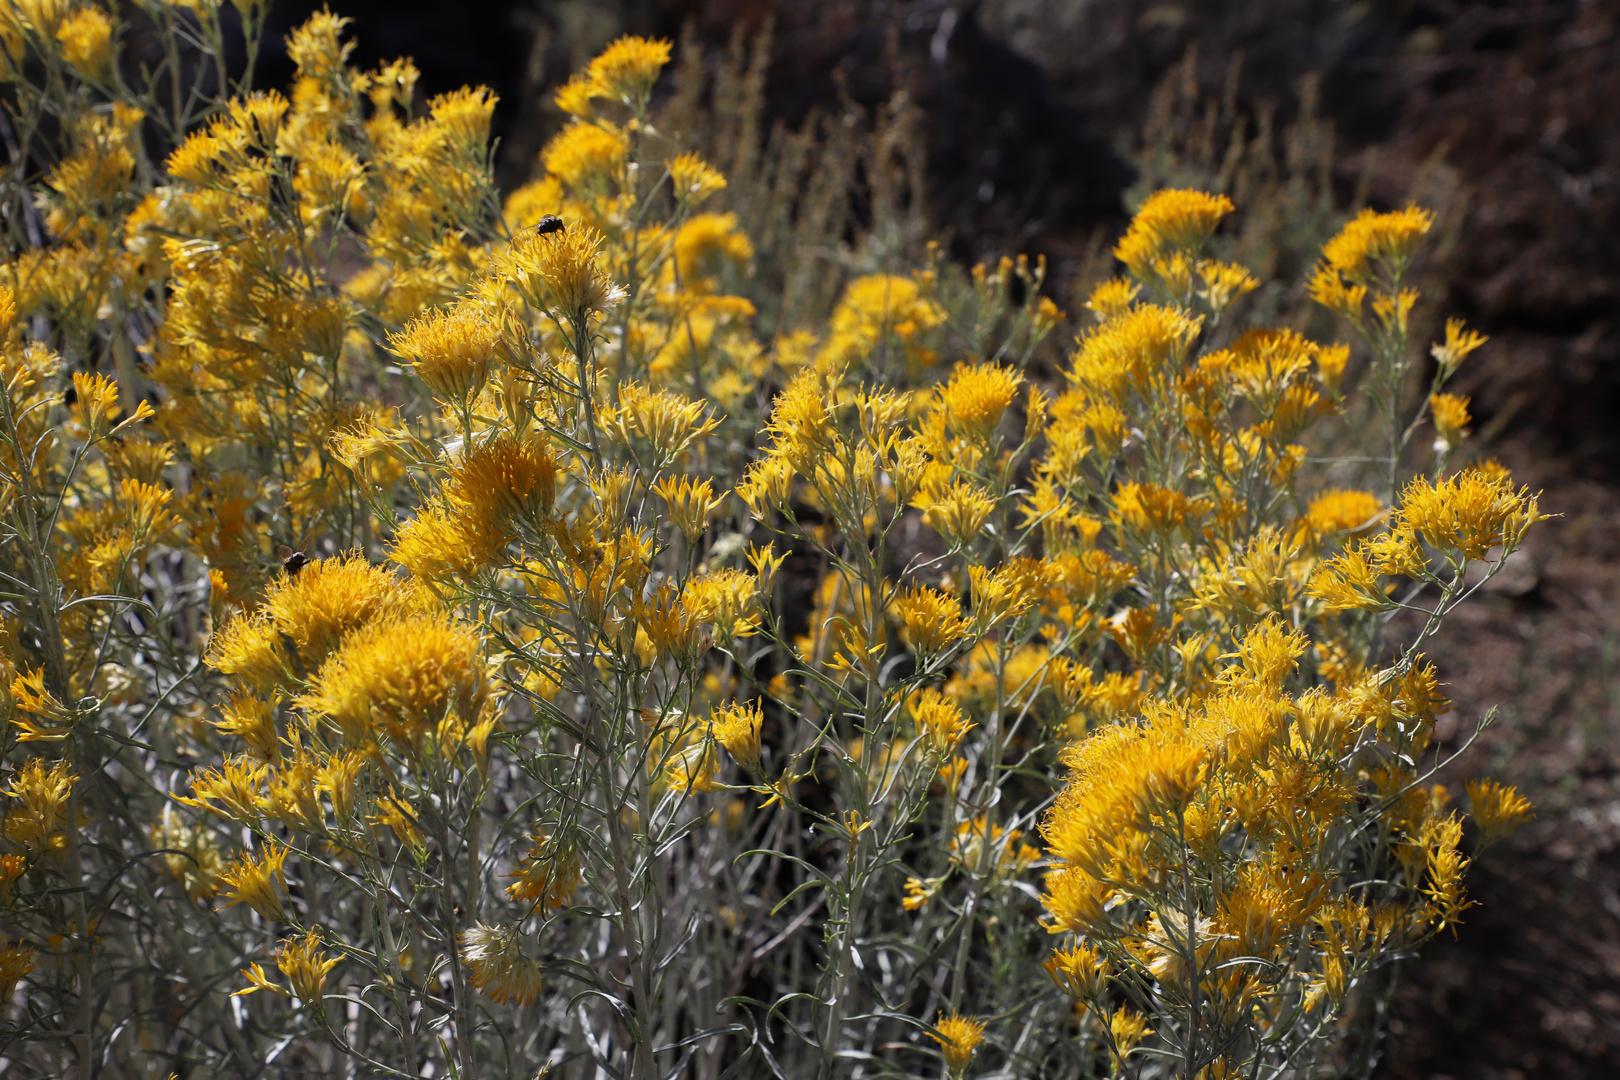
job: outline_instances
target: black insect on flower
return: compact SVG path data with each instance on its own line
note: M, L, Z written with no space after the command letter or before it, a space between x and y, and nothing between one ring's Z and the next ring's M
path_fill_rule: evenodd
M550 233L563 231L566 226L562 219L556 215L545 215L535 224L535 232L542 235Z
M311 560L301 551L297 551L286 545L280 545L277 550L277 556L281 561L283 568L289 577L296 576Z

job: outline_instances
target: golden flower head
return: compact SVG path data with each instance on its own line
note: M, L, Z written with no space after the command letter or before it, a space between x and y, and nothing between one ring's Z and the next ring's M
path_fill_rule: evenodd
M56 31L56 39L61 45L64 59L81 73L92 80L104 81L110 73L112 23L107 13L94 6L83 6L75 9L63 19Z
M1056 951L1043 965L1051 978L1065 993L1081 1002L1089 1002L1095 999L1102 988L1110 972L1109 962L1089 943L1082 942L1070 948Z
M1433 345L1430 349L1440 368L1440 377L1442 382L1449 378L1468 355L1490 339L1472 330L1465 330L1463 319L1450 317L1446 322L1444 342Z
M1220 219L1235 208L1227 196L1183 189L1155 191L1140 207L1114 253L1138 279L1147 279L1154 274L1154 263L1162 257L1177 252L1191 252L1201 246L1213 232Z
M620 176L626 165L629 152L629 142L621 131L607 122L580 121L567 125L549 141L541 153L541 162L548 175L572 189L591 189Z
M586 73L597 93L636 106L644 102L663 67L670 60L671 42L634 36L624 36L612 43L587 66Z
M1505 837L1534 816L1532 804L1514 788L1489 780L1471 780L1465 784L1472 808L1472 815L1480 831L1481 846L1487 846Z
M694 152L688 152L677 156L666 163L674 193L677 199L689 201L694 206L726 187L726 178L712 167L699 155Z
M1126 278L1113 278L1100 284L1094 289L1085 303L1085 307L1090 310L1099 322L1105 322L1129 309L1141 291L1141 285Z
M992 364L964 364L954 368L947 383L938 392L939 403L952 427L967 438L983 440L992 433L1015 398L1024 378L1020 373Z
M323 1000L327 975L338 963L338 957L330 957L320 948L321 938L318 930L312 927L303 938L290 938L283 940L276 954L277 966L288 978L299 1001L306 1006L319 1005Z
M542 989L541 975L537 964L522 953L522 936L517 927L492 927L479 923L460 934L461 959L468 971L470 983L497 1004L528 1005L538 997Z
M1469 398L1445 393L1430 394L1429 401L1432 420L1440 443L1446 450L1455 450L1467 433L1465 429L1471 421L1469 410Z
M1343 278L1356 285L1365 285L1372 281L1377 265L1387 266L1391 280L1400 279L1422 239L1433 225L1434 216L1432 212L1413 205L1394 213L1380 213L1370 208L1365 209L1322 247L1323 257L1326 265Z
M363 745L373 729L380 728L404 752L418 754L428 734L437 734L447 717L469 726L477 721L488 693L480 636L473 628L457 623L445 614L422 614L372 623L349 636L318 672L311 690L298 699L299 706L327 718L352 744ZM457 749L452 746L443 748L447 754Z
M761 733L763 715L759 698L747 703L731 702L712 711L711 726L714 737L737 762L755 772L763 771Z
M410 365L439 399L449 404L460 404L476 396L487 382L490 362L501 336L499 325L476 305L462 304L412 320L403 331L390 336L390 344Z
M1213 313L1218 316L1225 312L1237 299L1259 287L1259 281L1244 267L1212 260L1203 260L1198 263L1198 273L1205 285L1197 294L1208 303Z
M4 821L4 832L7 839L35 853L59 849L65 841L63 830L67 823L66 816L67 802L77 778L66 760L48 762L40 758L30 758L13 774L11 784L1 792L21 804L9 808Z
M715 496L709 480L703 479L695 482L691 476L667 476L653 486L653 491L665 500L669 519L691 544L707 527L708 518L721 506L721 500Z
M1384 508L1377 496L1370 492L1362 490L1331 489L1315 497L1306 508L1305 520L1312 531L1318 535L1347 534L1355 535L1365 531L1377 522Z
M596 94L597 87L587 74L581 72L572 76L554 95L553 100L559 109L573 117L588 118L593 112L591 103Z
M220 874L220 878L230 891L226 906L245 903L268 922L286 922L284 902L287 890L283 868L289 849L272 841L250 854L244 853L229 867Z
M1126 1007L1121 1007L1114 1012L1110 1019L1110 1032L1116 1054L1123 1061L1148 1036L1154 1033L1143 1016Z
M934 687L922 689L908 701L908 708L930 750L943 761L952 754L970 729L974 726L959 706Z
M973 1017L965 1017L953 1012L935 1021L936 1033L931 1036L940 1046L948 1070L953 1078L960 1077L970 1064L979 1046L984 1040L985 1023Z
M575 322L611 308L625 297L625 290L613 282L607 271L601 250L604 241L602 234L593 229L575 226L548 233L526 231L496 258L496 274L515 288L525 302L563 322Z
M971 630L956 599L938 589L916 583L911 589L895 597L895 609L905 624L907 643L921 658L935 656L950 646L970 636Z
M274 717L274 707L271 701L247 691L239 691L222 702L219 718L210 722L221 732L239 737L246 742L249 753L258 760L273 763L280 755L280 739Z
M433 596L420 586L402 581L385 567L373 566L357 554L312 561L295 575L280 576L268 588L260 617L240 617L227 626L228 633L239 621L243 627L211 654L211 663L224 673L266 674L279 663L285 665L284 645L290 641L306 671L315 670L350 632L379 619L427 610L433 606Z
M497 530L516 520L540 520L549 517L555 505L558 464L547 447L536 440L511 437L499 437L476 442L451 468L447 495L451 504L475 521L487 522Z
M1484 559L1492 548L1501 545L1516 548L1531 525L1546 518L1539 511L1538 500L1523 489L1515 490L1511 481L1494 477L1482 470L1472 468L1435 483L1422 476L1413 479L1403 491L1399 511L1401 522L1434 547L1459 551L1468 560Z
M923 519L955 547L967 547L977 538L984 524L997 505L997 500L989 491L969 481L959 480L938 498L918 500L924 512Z

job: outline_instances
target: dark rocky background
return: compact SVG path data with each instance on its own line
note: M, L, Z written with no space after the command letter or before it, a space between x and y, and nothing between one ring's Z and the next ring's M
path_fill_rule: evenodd
M1453 737L1490 703L1502 704L1501 720L1465 759L1458 777L1486 769L1519 782L1538 804L1539 821L1477 865L1470 884L1478 904L1456 938L1438 942L1404 970L1396 1020L1377 1075L1398 1080L1620 1077L1620 423L1620 0L1204 0L1198 3L1095 0L485 0L341 0L360 42L359 61L413 55L430 93L482 81L500 92L501 177L517 183L557 121L546 90L620 31L678 37L686 27L719 52L735 34L775 23L766 111L791 126L841 98L876 106L902 82L927 113L929 214L960 256L1029 249L1051 256L1058 295L1125 220L1123 196L1138 177L1128 147L1147 119L1152 91L1194 44L1198 86L1218 99L1238 57L1237 109L1276 111L1280 125L1298 110L1302 78L1319 75L1319 109L1337 132L1331 183L1343 206L1359 196L1388 207L1420 191L1444 191L1452 240L1430 276L1441 314L1460 314L1493 338L1459 379L1473 396L1477 435L1562 517L1543 528L1507 583L1463 612L1436 651L1457 704L1445 725ZM278 3L271 31L278 38L314 8L305 0ZM265 81L279 85L290 72L271 68Z

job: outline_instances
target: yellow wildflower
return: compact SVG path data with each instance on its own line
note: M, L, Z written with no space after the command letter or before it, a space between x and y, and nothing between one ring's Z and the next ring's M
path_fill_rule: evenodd
M603 122L576 122L565 127L548 142L541 154L541 161L548 174L571 188L577 189L616 178L623 172L629 150L628 141L619 130Z
M670 41L632 36L624 36L613 42L587 66L586 74L601 95L621 100L633 106L644 101L663 67L669 60L671 45Z
M711 715L711 724L714 737L736 761L754 772L762 771L761 731L763 716L760 701L756 699L748 703L730 703L713 711Z
M1161 190L1150 196L1136 213L1126 234L1113 252L1139 280L1151 277L1156 260L1171 253L1194 251L1207 240L1222 217L1234 210L1234 204L1225 196L1185 189L1181 190Z
M425 614L371 624L353 633L321 668L311 689L297 700L300 707L327 718L353 745L362 745L379 728L402 750L416 754L450 709L465 724L475 723L488 692L479 634L445 615Z
M920 691L908 701L908 709L928 746L943 762L953 753L967 732L974 726L959 706L947 698L937 689L929 687Z
M1114 278L1100 284L1094 289L1085 303L1085 307L1093 313L1099 322L1104 322L1128 310L1140 292L1141 286L1137 283L1124 278Z
M895 610L905 624L908 644L922 657L933 657L957 642L967 638L971 631L956 599L937 589L918 584L895 597Z
M232 695L221 705L219 718L210 722L221 732L239 737L247 743L249 753L258 760L272 762L278 758L280 751L280 741L274 718L272 702L249 692L239 692Z
M288 978L294 993L302 1004L309 1006L322 1004L327 975L338 962L338 957L328 957L320 948L321 938L318 930L312 927L303 938L290 938L283 941L276 954L277 966Z
M1082 942L1068 949L1056 951L1043 965L1051 978L1066 993L1079 1001L1088 1002L1096 998L1109 974L1110 964L1090 944Z
M289 849L272 841L251 854L244 854L220 874L220 879L230 890L227 906L244 902L266 920L272 922L287 922L283 898L287 890L283 868Z
M475 305L463 304L413 320L402 332L390 336L390 344L406 360L439 399L450 404L459 404L476 396L487 382L491 357L501 336L499 326Z
M1376 523L1382 512L1382 504L1375 494L1362 490L1331 489L1314 498L1307 507L1305 519L1312 531L1320 535L1343 533L1357 534L1364 531Z
M7 839L35 853L59 850L65 843L64 829L67 825L67 803L77 779L66 760L48 762L40 758L30 758L13 774L10 786L2 792L22 805L9 807L4 820L4 832Z
M938 393L938 400L951 426L968 439L982 440L990 436L1013 401L1023 381L1021 374L994 364L964 364L954 368L947 383Z
M670 521L677 527L689 543L694 543L707 526L707 519L719 508L721 500L715 497L710 482L706 479L694 482L691 476L668 476L653 486L653 491L665 500Z
M1145 1017L1126 1007L1121 1007L1114 1012L1110 1019L1110 1034L1114 1050L1121 1062L1148 1036L1154 1033L1148 1025Z
M931 1037L939 1044L948 1070L953 1078L961 1076L971 1062L979 1045L984 1041L984 1022L972 1017L965 1017L953 1012L935 1021L936 1032Z
M706 163L701 156L688 151L666 162L675 196L679 199L687 200L694 205L703 201L713 194L726 188L726 178Z
M603 236L592 228L574 227L544 234L531 230L525 232L496 257L496 273L512 285L527 304L566 323L583 320L589 315L612 308L625 297L625 290L613 282L602 262Z
M492 532L500 532L512 521L536 521L549 517L554 507L558 466L549 449L538 440L501 437L476 442L450 469L447 497L452 505L463 512L470 521L482 523Z
M1414 205L1393 213L1380 213L1369 208L1363 210L1323 247L1324 262L1345 279L1357 284L1367 284L1372 278L1375 263L1386 262L1397 280L1435 220L1433 213Z
M1483 559L1497 545L1518 546L1530 525L1545 518L1539 512L1537 499L1523 489L1515 491L1510 481L1497 481L1478 469L1468 469L1436 484L1421 476L1413 479L1402 493L1400 511L1402 520L1434 547L1455 549L1469 560Z
M924 512L923 520L957 547L967 547L977 538L984 524L997 505L996 499L986 490L970 481L959 480L939 498L918 500Z
M1514 788L1489 780L1472 780L1464 783L1471 802L1472 815L1479 828L1481 846L1487 846L1504 838L1522 824L1534 816L1532 804Z
M1449 449L1455 449L1466 435L1465 429L1471 420L1469 413L1469 401L1467 397L1443 393L1430 394L1429 403L1433 423L1440 441Z
M1440 367L1440 376L1442 381L1449 378L1468 355L1479 348L1489 339L1473 330L1465 330L1463 320L1459 318L1449 318L1445 328L1445 341L1431 346L1431 352Z

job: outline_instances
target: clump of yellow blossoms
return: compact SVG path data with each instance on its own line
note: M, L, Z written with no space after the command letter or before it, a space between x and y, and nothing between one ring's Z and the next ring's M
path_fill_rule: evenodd
M1151 195L1115 251L1128 275L1098 286L1069 345L1038 259L955 269L933 245L881 264L782 246L815 205L690 142L660 101L669 42L617 40L556 95L567 120L538 157L536 177L502 201L489 176L490 93L469 89L419 102L409 61L356 70L345 19L323 11L289 36L294 85L215 96L208 76L233 30L213 3L152 6L153 33L187 52L130 84L125 25L97 4L32 5L0 15L0 58L23 142L0 304L0 713L6 732L0 837L0 1000L21 1000L6 1057L27 1072L292 1069L406 1075L847 1075L858 1060L896 1074L937 1053L947 1074L1119 1076L1278 1076L1339 1058L1389 989L1389 962L1465 916L1467 862L1533 813L1521 795L1490 780L1466 788L1477 846L1439 784L1441 683L1419 649L1480 574L1494 572L1541 517L1534 497L1492 464L1468 464L1468 404L1443 386L1483 338L1448 323L1427 393L1413 394L1410 273L1432 220L1422 209L1360 215L1326 246L1309 289L1362 336L1364 348L1241 322L1256 276L1207 252L1233 202L1198 190ZM1306 451L1340 415L1368 441L1330 478ZM787 263L825 266L824 304L786 303L766 273ZM255 57L265 5L235 5ZM1385 640L1395 612L1419 616L1412 640Z

